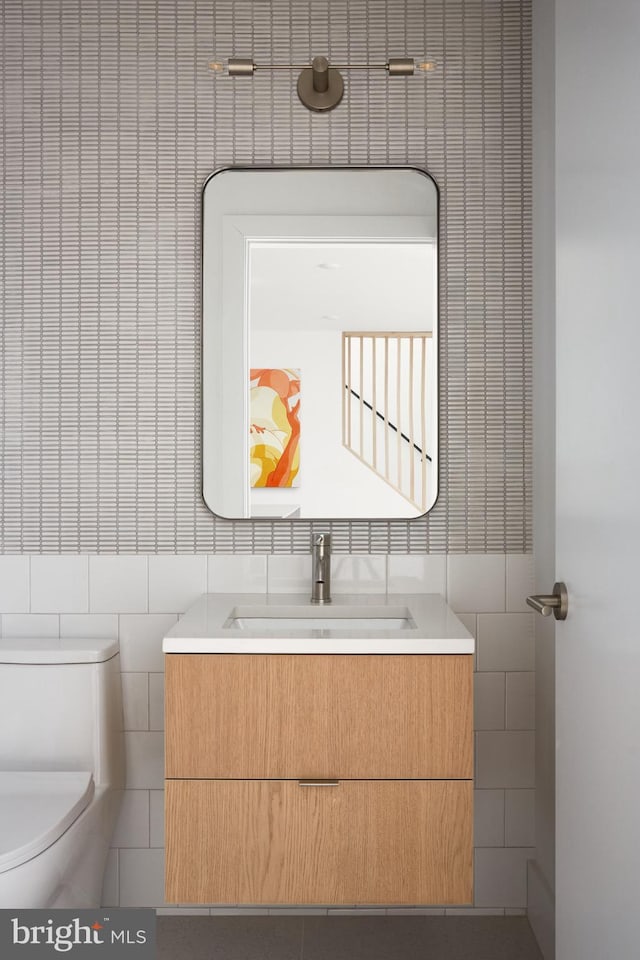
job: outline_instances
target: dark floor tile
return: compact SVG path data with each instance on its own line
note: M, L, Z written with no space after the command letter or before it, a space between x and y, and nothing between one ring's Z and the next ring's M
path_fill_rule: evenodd
M405 917L347 917L305 918L304 925L303 960L543 960L526 918L522 917Z
M300 960L303 931L302 917L205 917L201 916L183 917L164 916L157 918L157 960Z

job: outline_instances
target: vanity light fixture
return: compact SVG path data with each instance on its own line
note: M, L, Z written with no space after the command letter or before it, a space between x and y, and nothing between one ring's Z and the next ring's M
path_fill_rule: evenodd
M363 63L343 64L332 67L326 57L318 56L313 58L310 65L300 64L256 64L252 59L233 57L225 61L213 61L209 63L210 69L217 75L225 74L231 77L252 77L257 71L300 70L297 86L298 95L303 105L313 112L326 112L332 110L341 102L344 91L344 83L340 71L349 70L385 70L389 77L411 76L417 73L425 75L437 69L434 59L417 60L411 57L390 58L384 63Z

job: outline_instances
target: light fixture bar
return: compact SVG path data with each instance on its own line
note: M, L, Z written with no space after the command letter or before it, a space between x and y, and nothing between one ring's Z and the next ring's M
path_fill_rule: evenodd
M389 77L412 76L418 71L424 73L434 70L436 65L433 60L416 61L413 57L390 58L384 63L368 63L330 64L326 57L316 55L309 64L287 64L283 63L257 64L250 58L230 57L226 63L226 72L224 61L211 61L208 66L216 74L226 73L231 77L252 77L258 71L300 71L297 86L298 95L303 105L313 112L322 113L332 110L341 102L344 91L344 84L341 71L365 70L367 71L384 70Z
M255 67L256 70L274 71L279 70L300 70L308 68L310 64L256 64ZM332 64L332 68L342 70L387 69L388 64L360 63L354 64Z
M402 58L391 58L385 63L365 62L342 64L331 64L332 69L343 71L364 70L384 70L391 76L405 76L414 75L415 71L424 72L432 72L436 67L435 61L431 60L418 61L414 58L404 57ZM249 58L234 58L227 59L226 67L229 76L252 76L257 72L265 72L309 69L309 63L255 63ZM222 73L226 70L224 61L210 61L209 66L214 73Z

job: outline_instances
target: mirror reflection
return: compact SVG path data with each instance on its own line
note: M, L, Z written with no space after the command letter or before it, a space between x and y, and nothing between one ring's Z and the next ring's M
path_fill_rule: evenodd
M229 518L412 518L430 509L437 496L437 191L431 178L415 170L226 170L210 178L205 189L203 272L203 484L205 501L216 514Z

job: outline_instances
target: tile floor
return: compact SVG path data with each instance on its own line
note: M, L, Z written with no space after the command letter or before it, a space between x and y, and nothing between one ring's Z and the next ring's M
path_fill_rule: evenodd
M158 960L303 960L543 960L525 917L227 917L183 917L159 916L157 930Z

